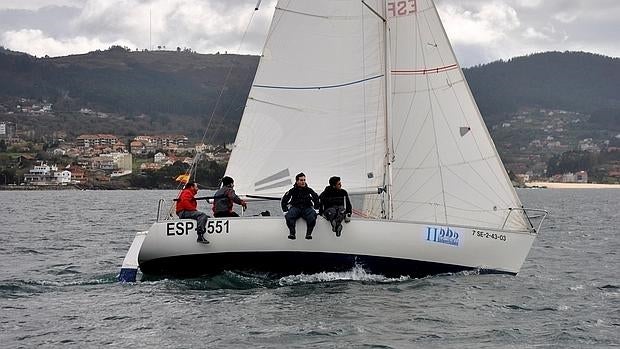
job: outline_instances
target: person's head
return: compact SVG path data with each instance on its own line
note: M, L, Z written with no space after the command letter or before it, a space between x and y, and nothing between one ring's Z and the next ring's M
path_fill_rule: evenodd
M295 178L296 180L296 185L300 187L305 187L306 185L306 177L304 173L302 172L298 174L297 174Z
M222 182L223 186L231 186L235 183L234 182L233 178L229 177L230 176L226 176L222 178Z
M335 188L340 189L341 187L341 178L337 176L334 176L330 178L329 181L330 186Z
M184 188L187 189L191 189L195 192L199 191L198 190L198 186L195 182L191 181L190 181L186 183Z

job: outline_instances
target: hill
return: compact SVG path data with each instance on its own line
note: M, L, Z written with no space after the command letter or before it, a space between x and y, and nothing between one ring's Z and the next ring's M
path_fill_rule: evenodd
M568 110L589 114L601 112L606 115L600 116L601 127L607 127L612 124L604 111L617 114L620 109L620 59L582 52L546 52L511 59L507 61L500 61L465 69L465 74L480 108L488 123L502 121L507 115L525 107ZM620 124L620 119L614 117L616 127Z
M121 47L113 47L108 50L55 58L39 58L0 51L0 101L6 101L12 98L30 99L52 103L56 114L63 114L65 123L78 124L81 116L75 113L85 108L112 115L113 122L90 120L90 128L79 127L81 133L111 132L110 125L124 130L127 135L146 132L156 133L178 131L194 138L200 138L210 117L225 81L226 86L214 115L214 123L222 125L219 141L230 141L234 137L258 62L258 57L233 55L205 55L182 51L131 52ZM45 119L36 121L45 123Z
M128 140L135 135L176 133L187 135L192 142L201 139L210 121L207 143L233 142L258 62L258 57L221 54L204 55L185 50L136 52L120 47L113 47L108 50L55 58L40 58L0 48L0 121L13 121L28 138L49 142L57 138L72 138L84 133L113 133ZM499 152L507 168L514 173L532 172L541 175L551 168L562 170L571 166L561 164L588 163L587 170L599 173L598 178L603 178L608 173L620 173L620 160L614 152L620 144L620 59L582 52L546 52L500 61L464 69L465 74ZM42 113L41 106L51 104L53 111ZM211 121L211 115L221 92L222 96ZM595 160L588 154L602 151Z
M55 113L60 115L60 121L69 127L69 137L82 133L110 132L128 136L140 133L180 132L196 140L202 136L225 80L226 86L212 121L219 131L209 137L213 140L223 142L233 141L258 62L258 56L221 55L217 54L206 55L183 51L169 51L133 52L120 47L113 47L108 50L55 58L39 58L2 49L0 53L0 103L4 102L8 109L21 98L52 102ZM582 52L548 52L499 61L463 70L489 127L510 119L514 113L525 108L539 108L574 111L592 116L589 126L618 131L620 123L620 59ZM44 118L18 121L24 126L34 128L39 134L58 129L58 123ZM85 108L105 113L105 118L91 118L84 124L85 116L78 112Z

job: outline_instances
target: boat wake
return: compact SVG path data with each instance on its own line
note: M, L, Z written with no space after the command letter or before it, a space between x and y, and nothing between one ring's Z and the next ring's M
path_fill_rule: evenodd
M200 290L235 289L274 288L310 284L324 283L344 281L351 281L367 283L390 283L408 281L412 279L408 276L404 276L393 278L378 274L373 274L369 273L360 266L356 266L349 271L337 272L321 272L313 274L300 274L284 276L267 273L258 273L235 271L225 271L216 275L187 279L156 279L147 277L140 280L143 282L171 282L186 289Z
M401 276L397 278L391 278L378 274L373 274L369 273L357 264L352 270L341 272L322 272L314 274L303 274L281 277L278 281L278 286L288 286L300 284L318 283L340 281L354 281L376 283L387 283L407 281L411 279L409 276Z

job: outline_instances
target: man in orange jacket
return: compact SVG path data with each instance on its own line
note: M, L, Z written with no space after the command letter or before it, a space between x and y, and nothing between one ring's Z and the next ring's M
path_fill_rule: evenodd
M197 233L198 235L197 242L207 244L210 242L203 237L206 231L206 224L209 217L204 213L197 210L197 203L195 196L198 191L198 185L194 182L189 181L180 194L176 204L176 212L179 218L184 219L195 219L197 222Z

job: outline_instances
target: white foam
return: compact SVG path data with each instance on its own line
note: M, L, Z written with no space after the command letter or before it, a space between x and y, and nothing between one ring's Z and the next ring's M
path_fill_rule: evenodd
M308 283L314 283L338 281L360 281L384 283L398 282L410 280L410 277L406 276L401 276L397 278L391 278L381 275L368 273L360 266L355 266L352 270L343 272L321 272L319 273L306 275L306 274L293 275L280 278L278 282L279 286L287 286Z

